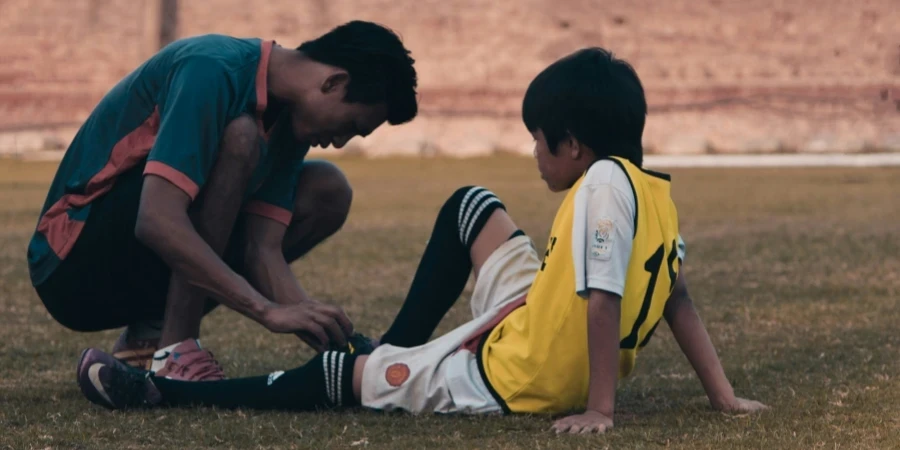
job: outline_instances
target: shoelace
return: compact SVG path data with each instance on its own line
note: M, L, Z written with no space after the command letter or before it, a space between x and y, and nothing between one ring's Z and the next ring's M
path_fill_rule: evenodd
M189 368L200 366L200 368L191 378L196 381L212 381L225 379L224 372L220 365L211 352L200 350L195 350L184 355L197 354L196 357L185 364L179 364L176 369L178 374L185 378Z

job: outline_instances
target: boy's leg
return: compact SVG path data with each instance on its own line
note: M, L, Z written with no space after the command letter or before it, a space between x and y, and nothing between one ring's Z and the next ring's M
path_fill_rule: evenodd
M359 405L359 395L354 395L354 369L356 364L361 364L355 356L340 352L329 351L316 356L301 367L285 371L277 371L267 375L198 383L151 377L152 382L161 394L161 404L169 406L211 406L225 408L249 408L265 410L286 410L303 411L339 407L349 407Z
M359 404L359 390L354 390L354 374L363 363L357 356L331 351L318 355L303 366L291 370L274 372L268 375L206 382L201 383L168 379L130 368L102 351L90 349L83 354L78 366L78 383L86 397L93 402L116 409L158 405L173 406L209 406L225 408L280 409L286 410L305 411L328 408L354 406Z
M402 347L412 347L424 344L428 340L443 317L461 295L473 266L477 274L488 257L518 230L506 212L503 203L489 190L479 187L468 186L459 189L444 203L435 221L432 233L418 267L405 301L393 323L381 339L381 343Z

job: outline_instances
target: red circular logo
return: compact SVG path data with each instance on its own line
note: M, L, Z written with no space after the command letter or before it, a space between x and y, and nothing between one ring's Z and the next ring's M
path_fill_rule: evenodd
M398 387L404 383L409 378L410 370L406 364L400 363L395 363L388 367L386 371L385 377L388 384L394 387Z

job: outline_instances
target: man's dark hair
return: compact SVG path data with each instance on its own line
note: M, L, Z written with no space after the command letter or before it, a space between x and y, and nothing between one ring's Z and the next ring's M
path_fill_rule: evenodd
M348 72L350 78L347 89L345 101L351 103L374 104L385 103L387 107L387 121L394 126L411 121L417 115L417 75L414 68L414 60L397 35L389 29L375 23L360 21L352 21L338 27L314 40L305 42L296 49L315 61L344 69Z
M525 125L530 132L542 131L552 154L556 154L557 144L570 137L591 148L597 157L616 156L627 159L636 165L641 167L643 154L642 138L647 110L643 87L634 69L625 61L615 58L611 52L601 48L586 48L560 59L541 72L529 85L523 102L522 117Z

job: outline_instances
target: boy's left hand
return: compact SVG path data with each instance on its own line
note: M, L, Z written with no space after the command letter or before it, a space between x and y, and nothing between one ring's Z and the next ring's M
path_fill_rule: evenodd
M588 410L582 414L569 416L556 421L552 428L557 434L567 432L574 434L601 433L613 428L613 420L605 415L596 411Z
M727 404L720 405L716 408L724 412L739 413L752 413L768 409L768 407L760 402L737 397Z

